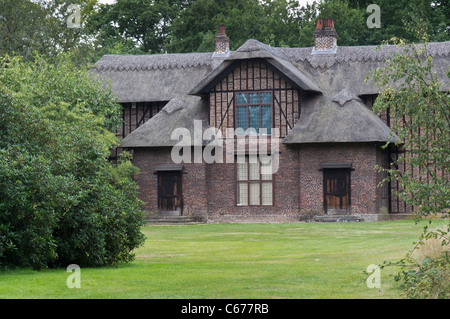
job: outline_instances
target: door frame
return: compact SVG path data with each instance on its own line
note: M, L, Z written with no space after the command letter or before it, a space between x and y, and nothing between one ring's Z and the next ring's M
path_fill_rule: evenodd
M161 180L164 176L170 175L176 177L176 182L177 192L176 197L178 197L179 201L178 205L177 205L175 210L180 209L180 215L183 215L183 183L182 172L183 166L159 166L155 168L155 173L157 176L157 207L160 212L169 211L168 209L163 210L161 201L162 197Z
M334 173L337 175L341 174L345 174L346 178L346 194L347 200L346 207L341 209L347 214L349 214L351 206L351 171L355 171L354 170L351 163L322 163L320 170L323 171L323 176L322 181L323 187L323 209L325 214L328 214L328 209L329 211L327 200L327 195L329 195L327 191L327 180L329 180L330 174Z

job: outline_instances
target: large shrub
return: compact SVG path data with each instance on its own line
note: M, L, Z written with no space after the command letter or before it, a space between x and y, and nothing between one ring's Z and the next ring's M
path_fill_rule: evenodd
M143 217L140 208L141 203L137 198L137 187L131 177L137 171L126 157L118 165L107 162L108 151L117 142L112 131L119 115L120 108L110 93L83 73L73 69L68 60L53 65L39 57L34 64L23 63L15 59L4 62L0 72L0 266L25 266L37 269L49 266L66 266L73 263L83 266L101 266L130 261L133 257L132 251L145 241L139 227L143 225ZM60 82L64 83L64 90Z

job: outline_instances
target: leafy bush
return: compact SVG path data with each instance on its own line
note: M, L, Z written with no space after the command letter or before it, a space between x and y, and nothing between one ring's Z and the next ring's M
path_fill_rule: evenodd
M425 229L415 246L407 255L405 258L393 263L384 263L382 267L389 266L400 266L400 271L394 276L394 280L400 283L405 292L407 297L413 299L446 299L450 298L450 254L448 233L449 228L445 229L440 229L429 231ZM419 255L420 259L416 259Z
M405 290L407 297L413 299L450 299L450 255L446 253L439 257L434 259L427 257L414 267L410 265L393 278L401 283L401 285Z
M45 61L40 61L39 67L8 64L0 72L0 266L23 266L38 269L50 266L66 266L73 263L83 266L100 266L132 261L133 250L145 241L139 227L145 223L140 207L141 203L137 198L137 187L131 177L135 172L129 158L125 158L116 166L107 161L108 150L117 143L110 130L117 115L104 110L115 103L113 98L105 93L97 83L81 76L77 79L73 74L64 77L83 83L78 86L74 84L66 85L64 99L56 91L44 98L32 98L39 95L44 96L37 88L45 85L32 82L30 78L43 81L58 81L57 74L63 75L52 69L49 64L42 70ZM83 102L94 96L97 89L99 100L95 106ZM23 83L13 79L13 74L22 79ZM88 94L77 91L80 86Z

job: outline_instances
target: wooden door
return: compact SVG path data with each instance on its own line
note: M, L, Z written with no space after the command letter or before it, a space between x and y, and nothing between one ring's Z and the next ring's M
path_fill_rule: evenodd
M325 213L345 213L348 211L350 204L350 169L324 169L324 185L323 189L324 193L324 205Z
M182 186L181 171L162 171L158 173L158 206L159 210L164 211L182 211Z

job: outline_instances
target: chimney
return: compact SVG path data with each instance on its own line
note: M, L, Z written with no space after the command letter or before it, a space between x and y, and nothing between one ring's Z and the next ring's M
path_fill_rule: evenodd
M315 41L315 51L332 51L336 49L337 43L337 34L335 30L334 25L333 19L318 19L317 22L316 29L314 33Z
M219 29L219 33L215 38L215 55L219 54L224 55L228 54L229 50L229 45L230 41L228 37L226 36L225 31L225 26L220 24Z

